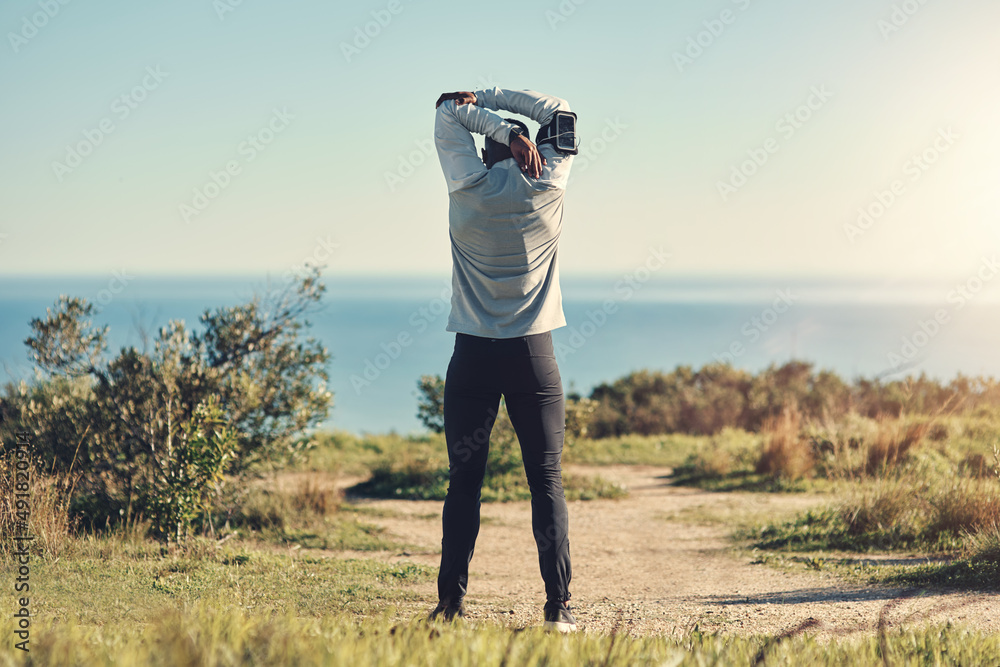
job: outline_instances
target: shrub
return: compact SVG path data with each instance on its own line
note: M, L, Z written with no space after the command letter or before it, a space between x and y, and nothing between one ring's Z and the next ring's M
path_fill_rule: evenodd
M697 479L717 479L726 477L733 473L735 468L735 460L733 454L726 449L714 446L710 446L701 449L690 458L677 473Z
M371 477L367 480L355 485L348 490L352 493L363 496L418 500L443 499L447 490L448 478L448 468L437 461L423 457L387 458L372 466Z
M827 419L820 423L810 423L803 428L803 433L809 438L816 460L816 471L818 475L829 479L842 480L854 480L862 475L866 458L865 443L873 439L877 431L877 423L873 420L850 411L840 419L835 421Z
M830 370L815 371L810 362L792 361L782 365L772 365L754 375L725 364L710 363L697 370L689 366L678 366L671 372L641 370L595 387L589 397L598 403L590 422L590 435L595 438L676 433L711 435L726 427L757 431L788 407L801 412L803 422L820 423L837 420L855 413L863 417L899 419L903 414L934 416L960 411L978 416L990 432L997 433L996 417L1000 412L1000 383L991 378L967 378L960 375L946 385L922 375L889 382L859 378L848 384ZM939 421L930 435L937 442L949 439L952 430Z
M567 443L572 443L579 439L586 438L590 435L591 424L598 404L590 398L575 396L567 396L566 405L566 419L565 438Z
M429 430L435 433L442 433L444 429L444 379L438 375L422 375L418 382L418 408L417 417Z
M172 537L178 542L187 541L193 520L208 511L211 494L218 495L223 479L223 472L234 455L234 434L226 426L224 415L216 400L211 398L196 408L193 417L182 425L176 439L168 433L167 450L163 458L164 467L161 473L163 477L154 496L145 499L144 505L149 508L151 522L154 533L169 542Z
M902 476L859 482L844 502L818 511L810 511L792 521L766 527L756 536L760 548L842 548L855 550L920 548L939 551L963 547L967 558L987 547L993 549L1000 540L1000 487L992 480L957 478L946 482L922 480L916 473Z
M934 516L930 528L935 533L949 533L957 536L963 533L977 533L989 528L995 527L1000 520L1000 489L994 480L980 480L958 479L935 495L930 501L934 509Z
M877 533L888 533L900 526L923 522L919 520L923 513L919 498L910 480L877 481L874 486L858 490L840 509L839 513L845 524L848 533L852 535L863 535ZM920 527L913 533L920 533Z
M873 441L868 445L865 466L865 473L871 476L883 475L895 468L905 461L911 451L919 445L929 430L929 423L925 422L914 423L904 428L900 420L890 420L883 417L879 421L878 431Z
M755 467L757 473L790 480L795 480L812 475L815 464L815 458L811 444L800 434L800 417L797 410L786 408L779 417L768 419L764 424L763 430L767 438Z
M82 474L76 507L88 512L87 519L98 524L122 520L129 524L136 513L147 512L163 518L167 505L181 503L177 482L192 463L170 443L210 397L217 398L222 417L234 434L233 453L223 464L232 472L274 465L303 430L326 419L333 395L325 389L327 353L314 339L301 340L300 331L309 324L303 319L324 293L317 268L294 286L254 297L246 304L206 311L202 316L203 332L191 334L176 320L160 330L150 353L127 346L111 359L105 359L107 327L93 327L94 306L81 299L62 296L44 317L31 320L32 335L25 341L39 372L35 383L8 384L0 401L0 441L6 442L17 424L30 424L36 432L37 450L54 471L65 471L73 459Z

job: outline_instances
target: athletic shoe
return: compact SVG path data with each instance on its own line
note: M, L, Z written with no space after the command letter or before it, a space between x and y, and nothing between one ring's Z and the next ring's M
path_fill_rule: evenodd
M434 620L440 617L449 623L456 618L464 618L464 606L461 601L457 603L444 602L440 602L434 610L429 615L429 620Z
M543 629L557 632L564 633L576 632L577 628L576 622L565 602L550 601L545 604L543 609L544 613L544 622Z

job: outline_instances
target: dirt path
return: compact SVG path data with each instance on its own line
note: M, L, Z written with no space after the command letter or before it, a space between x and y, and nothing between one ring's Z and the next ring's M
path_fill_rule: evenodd
M732 527L704 517L749 512L763 517L792 512L825 501L821 498L797 495L711 493L669 486L664 479L670 469L625 466L596 469L601 475L626 484L631 492L625 500L570 502L570 532L573 572L571 605L579 621L590 631L624 631L636 634L687 633L697 624L702 630L746 634L781 633L814 618L818 623L811 631L834 635L874 632L883 613L890 628L909 623L953 621L992 631L1000 630L1000 595L931 592L915 596L912 591L857 585L824 572L786 571L753 563L754 558L735 554L727 537ZM527 502L483 504L483 524L471 567L467 603L470 620L489 619L520 627L540 623L543 592ZM412 548L405 552L378 554L386 560L418 562L436 568L439 560L441 502L376 500L359 502L386 515L366 517ZM427 582L419 590L427 602L413 613L425 612L436 602L435 585ZM339 556L373 557L371 553L343 554Z

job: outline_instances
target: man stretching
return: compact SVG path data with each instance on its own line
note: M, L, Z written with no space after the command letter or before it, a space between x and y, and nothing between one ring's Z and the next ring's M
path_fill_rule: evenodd
M558 111L570 111L564 100L535 92L498 89L442 94L436 102L435 142L450 196L449 225L453 264L451 310L446 331L456 332L454 352L447 370L444 397L444 423L449 459L449 486L443 509L442 557L438 581L439 603L430 618L462 616L470 563L480 525L480 495L486 467L490 436L502 394L520 445L531 496L532 523L547 600L544 609L544 627L567 633L577 628L567 605L571 575L567 511L560 464L565 428L564 395L550 331L565 325L558 276L558 250L565 188L573 157L568 151L556 149L552 121ZM512 112L531 118L542 126L533 144L528 138L527 126L519 120L502 118L489 110ZM472 133L485 134L485 149L479 158Z

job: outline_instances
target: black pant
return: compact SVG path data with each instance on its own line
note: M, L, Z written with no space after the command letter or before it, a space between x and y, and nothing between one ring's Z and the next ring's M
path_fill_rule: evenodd
M480 494L486 468L490 435L503 394L509 416L518 438L531 495L532 523L547 600L568 601L571 575L568 533L568 516L561 475L561 456L565 427L565 399L550 332L521 337L492 339L456 333L455 348L447 372L444 394L444 419L449 458L449 486L443 509L442 557L438 583L440 601L458 603L467 592L468 571L480 525Z

